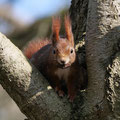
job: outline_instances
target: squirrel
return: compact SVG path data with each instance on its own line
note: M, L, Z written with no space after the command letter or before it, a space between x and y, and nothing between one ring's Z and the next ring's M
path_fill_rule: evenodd
M59 96L63 97L65 93L63 89L65 83L67 90L70 103L71 101L72 103L76 95L77 91L87 84L86 74L86 70L81 66L80 66L77 54L76 54L74 46L74 39L72 31L71 22L70 18L68 15L64 17L64 22L66 37L61 37L59 34L61 26L61 22L59 17L53 18L52 21L52 34L51 41L47 40L37 41L39 42L34 41L29 43L27 47L24 49L24 53L36 67L47 79L49 79L50 84L55 90L58 94Z

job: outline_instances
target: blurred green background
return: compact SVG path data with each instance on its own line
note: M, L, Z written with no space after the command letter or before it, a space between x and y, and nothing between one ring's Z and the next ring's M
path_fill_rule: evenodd
M71 0L25 0L0 0L0 32L1 32L7 36L12 42L22 50L30 40L33 40L37 38L50 38L51 32L51 26L52 16L60 15L63 20L63 18L64 14L68 13L68 10L70 6L71 2ZM2 87L1 85L0 88L0 120L23 120L26 118L25 117L20 111L16 104L14 102L5 91ZM61 33L64 33L64 30L62 26Z

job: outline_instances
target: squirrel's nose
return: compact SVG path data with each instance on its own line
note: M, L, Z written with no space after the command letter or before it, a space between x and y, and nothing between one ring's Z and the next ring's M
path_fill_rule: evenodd
M64 60L59 61L62 62L60 63L64 65L65 63L65 61Z

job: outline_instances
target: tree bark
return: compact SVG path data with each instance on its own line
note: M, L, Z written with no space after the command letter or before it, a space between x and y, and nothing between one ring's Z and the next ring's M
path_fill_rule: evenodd
M86 31L86 38L85 43L86 55L88 74L88 84L87 93L83 95L84 102L81 106L79 111L81 111L79 116L83 120L91 120L91 119L95 120L118 119L120 118L119 95L120 91L119 87L120 71L120 56L119 58L120 52L119 54L120 48L120 26L119 28L120 22L120 1L118 0L115 1L111 0L93 0L95 1L89 0L90 1L84 0L72 0L72 4L70 10L72 20L73 30L75 37L75 41L80 41L82 37L84 32ZM88 11L87 14L83 12ZM83 52L81 48L80 50Z
M88 0L72 0L70 10L69 9L70 13L70 16L72 20L72 30L74 34L74 39L76 43L77 43L82 40L83 40L86 30L87 15L88 7Z
M58 96L49 85L45 79L42 76L33 66L29 64L24 56L21 51L10 42L5 36L0 33L0 83L3 87L13 99L19 107L22 112L27 116L29 120L48 120L46 119L53 120L66 120L70 118L70 114L71 110L69 103L66 99L67 98L61 99Z
M111 0L95 0L93 1L89 0L88 15L87 21L86 42L86 55L87 61L88 77L89 79L87 92L86 97L85 105L83 110L82 111L82 116L84 116L83 119L104 120L109 119L114 120L112 119L117 119L120 117L117 113L118 117L114 116L114 113L116 109L115 102L117 105L117 109L119 108L117 103L119 102L119 97L118 97L120 90L117 89L117 92L115 92L115 86L114 82L119 80L120 73L118 69L118 65L120 68L119 59L118 61L119 56L115 57L119 53L117 45L120 40L120 21L119 12L118 6L119 6L118 2ZM111 110L110 104L114 106ZM115 77L117 76L118 77L115 81L114 75Z

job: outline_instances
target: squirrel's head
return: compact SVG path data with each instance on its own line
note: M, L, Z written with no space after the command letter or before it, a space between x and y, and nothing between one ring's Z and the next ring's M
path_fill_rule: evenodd
M53 34L52 35L52 44L53 48L52 53L54 57L54 58L60 67L65 68L69 67L69 65L70 67L72 63L74 63L76 56L75 50L74 47L74 40L71 26L71 22L69 16L65 16L64 23L65 23L65 27L66 37L60 37L59 34L61 24L60 23L60 18L53 18L52 29Z

